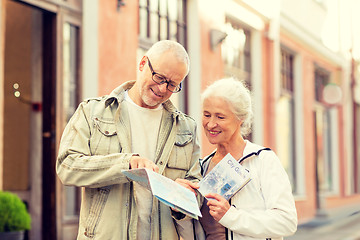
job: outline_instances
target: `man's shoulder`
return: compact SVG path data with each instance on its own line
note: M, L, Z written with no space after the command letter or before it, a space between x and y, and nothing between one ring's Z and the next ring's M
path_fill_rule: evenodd
M197 124L195 120L195 119L188 115L182 112L177 111L179 112L175 113L177 114L176 120L177 118L177 124L181 133L183 131L188 132L193 132L197 128Z
M179 117L179 119L187 121L195 122L195 119L189 115L180 111L177 111L177 113Z
M175 107L171 101L172 100L167 100L162 104L164 108L169 114L173 115L174 118L176 118L181 121L186 121L195 122L195 121L192 117L185 113L179 110Z
M98 97L93 97L87 98L82 101L79 106L85 109L89 109L89 111L93 111L91 110L102 108L100 109L106 108L106 102L108 98L108 96L102 96Z
M109 99L109 95L103 95L105 96L94 97L90 97L83 100L81 104L86 105L96 105L100 103L103 104Z
M105 96L101 96L99 97L93 97L87 98L83 100L84 103L97 102L98 102L104 99Z

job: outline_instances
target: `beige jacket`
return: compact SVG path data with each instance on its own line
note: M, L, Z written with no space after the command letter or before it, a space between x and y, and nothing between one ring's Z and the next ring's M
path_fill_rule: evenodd
M137 209L133 192L133 184L120 171L124 169L129 169L129 162L132 155L131 150L130 123L126 105L121 104L124 98L124 91L132 87L135 81L123 83L108 96L87 100L81 103L66 127L61 140L56 168L57 173L63 184L72 186L83 187L78 239L88 239L115 240L136 239L137 231ZM201 178L199 160L200 151L196 133L196 124L194 120L186 115L176 110L170 101L166 101L163 105L165 110L161 122L158 139L155 162L159 168L159 173L174 180L180 178L197 181ZM179 239L176 227L176 221L172 218L170 208L161 203L153 197L153 209L151 221L151 239Z

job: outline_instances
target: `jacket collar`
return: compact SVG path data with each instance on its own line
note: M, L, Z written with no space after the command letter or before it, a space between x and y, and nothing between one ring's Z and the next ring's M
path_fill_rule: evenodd
M252 154L258 155L259 151L265 149L265 148L259 145L253 143L247 140L245 140L246 144L243 153L243 158L249 155L254 155ZM204 167L207 168L208 160L212 158L215 154L217 150L216 148L213 152L202 159L200 159L200 165L201 165L203 169ZM266 148L266 150L271 150L267 148Z
M131 80L133 81L128 81L122 84L113 90L109 95L105 97L105 107L107 107L112 104L117 104L121 103L124 99L125 94L124 96L125 91L133 87L135 83L135 80ZM180 113L169 99L163 103L162 104L165 110L167 110L172 115L174 119L178 116L180 115Z
M244 156L248 155L252 153L256 153L260 150L265 148L264 147L251 142L247 140L245 140L246 144L243 152L243 156Z
M132 88L135 83L135 80L131 80L133 81L128 81L122 84L113 90L110 94L111 95L106 96L105 101L105 107L107 107L112 104L117 104L123 101L124 99L124 95L125 91L131 88Z

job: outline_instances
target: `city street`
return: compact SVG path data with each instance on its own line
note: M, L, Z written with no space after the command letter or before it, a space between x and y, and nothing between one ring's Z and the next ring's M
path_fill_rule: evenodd
M94 239L142 239L142 234L151 233L151 239L168 239L177 232L171 216L167 216L168 210L156 200L150 219L156 219L157 224L137 224L136 204L131 204L137 196L121 171L130 169L127 162L145 164L156 165L164 176L171 179L181 178L195 179L201 176L197 159L210 155L216 148L224 150L211 161L215 166L223 153L229 153L239 159L243 153L254 158L245 161L253 175L253 191L246 191L239 204L250 212L265 207L281 209L281 215L289 220L264 235L281 234L284 227L294 233L296 218L298 222L297 232L283 240L360 240L360 0L202 0L0 0L0 192L9 192L18 196L25 205L31 218L31 229L27 225L17 230L26 230L25 240L74 240L77 235ZM267 222L277 222L278 215L270 213ZM209 93L206 89L216 81L216 91ZM271 153L260 153L259 148L272 149ZM235 90L240 81L247 89ZM216 96L216 102L211 102L208 96ZM4 222L0 211L0 222ZM230 78L234 80L217 81Z
M308 223L299 225L298 230L294 236L288 237L284 240L309 240L307 239L316 240L360 240L360 210L347 216L340 217L329 220L313 220Z

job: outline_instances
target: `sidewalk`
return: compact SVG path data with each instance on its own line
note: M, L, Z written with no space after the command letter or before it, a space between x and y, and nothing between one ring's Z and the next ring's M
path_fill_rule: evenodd
M318 217L306 223L299 225L296 233L292 236L284 238L284 240L309 240L307 239L316 240L360 240L360 210L355 209L351 212L345 212L338 214L334 216Z

